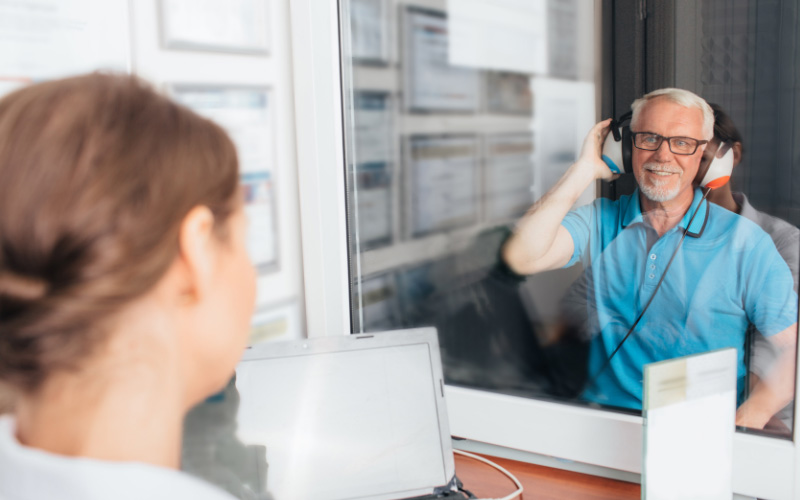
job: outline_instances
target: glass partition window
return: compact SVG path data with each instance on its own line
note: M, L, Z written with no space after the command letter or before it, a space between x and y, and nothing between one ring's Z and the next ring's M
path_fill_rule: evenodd
M726 347L737 348L739 425L755 432L791 437L800 233L791 195L777 199L762 195L763 186L737 168L733 182L712 192L700 187L707 171L742 161L743 142L761 140L746 119L755 101L747 93L731 94L717 84L715 68L691 73L699 79L681 85L715 103L716 118L704 124L702 108L661 96L642 106L629 130L650 133L626 140L633 158L625 175L635 177L638 188L615 199L598 198L598 183L613 180L595 153L591 172L579 160L584 139L600 117L596 26L601 13L576 0L515 3L516 11L502 2L354 1L340 3L343 14L348 198L353 331L370 332L421 326L437 327L448 384L635 414L641 412L643 366L648 363ZM720 26L700 24L704 46L717 42L710 33ZM795 165L790 161L775 167L776 176L790 176ZM741 82L746 88L755 77L746 70ZM589 137L587 148L599 151L602 145ZM796 109L787 123L798 123ZM701 10L714 2L697 2Z

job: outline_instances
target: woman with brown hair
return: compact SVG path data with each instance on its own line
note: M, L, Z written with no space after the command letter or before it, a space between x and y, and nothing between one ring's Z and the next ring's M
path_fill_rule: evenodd
M0 499L188 498L195 499L231 499L227 494L176 471L180 464L182 421L188 409L227 384L246 342L255 289L254 272L244 245L245 219L238 184L238 168L234 145L218 126L158 94L134 77L95 74L30 86L0 99L0 383L14 394L14 414L0 418Z

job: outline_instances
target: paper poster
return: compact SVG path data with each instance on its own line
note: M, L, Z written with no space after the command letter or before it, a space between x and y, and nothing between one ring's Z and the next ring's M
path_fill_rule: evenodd
M548 70L548 50L547 27L548 13L546 0L448 0L447 5L450 24L450 39L449 62L454 65L482 69L503 70L522 73L546 75Z
M252 346L263 342L292 340L304 338L300 303L294 299L287 302L270 306L256 310L251 320L251 331L248 345Z
M414 136L409 139L407 155L411 181L409 191L411 200L410 215L412 235L420 235L434 231L451 229L477 223L479 207L478 190L478 168L479 162L477 140L475 136Z
M353 96L354 118L355 156L351 161L357 164L383 162L391 162L393 158L393 145L394 137L392 131L393 110L391 97L388 92L366 91L356 91Z
M277 264L278 259L274 208L275 204L274 189L269 171L244 173L241 177L245 206L245 211L248 220L247 243L248 252L254 265L261 270L266 270Z
M164 43L167 48L176 48L244 52L267 53L269 49L269 35L268 4L267 0L160 0Z
M400 326L399 307L394 274L385 274L364 279L354 290L356 294L354 302L361 308L358 312L361 322L363 332L371 332L395 329Z
M580 37L578 27L580 16L579 10L590 8L584 3L579 4L578 0L548 0L549 75L556 78L571 79L578 79L578 48Z
M449 59L449 34L448 21L444 14L439 12L410 7L405 10L404 23L406 53L406 60L403 65L405 82L404 96L406 109L423 111L430 110L470 112L479 110L479 72L472 69L452 65Z
M392 177L389 164L379 162L358 165L356 175L356 191L355 196L357 201L358 239L361 251L390 243L392 239L392 218L391 203L392 199L391 184Z
M537 167L535 172L536 198L542 197L557 182L579 155L584 138L595 123L596 118L595 97L595 88L594 83L536 77L531 80L534 99L534 127L535 149L534 156ZM591 202L595 197L595 186L591 184L578 200L576 206Z
M248 248L255 265L263 272L275 270L278 262L278 242L274 170L273 133L271 109L269 105L269 91L263 88L200 86L188 86L176 85L171 88L175 99L200 114L214 121L224 128L236 145L240 168L242 185L246 202L245 209L249 219L248 234Z
M0 1L0 96L26 84L99 70L130 71L128 0L107 0L100 2L92 0L38 0L34 2L16 1Z
M357 61L383 63L388 62L388 26L386 8L386 3L382 0L350 0L349 5L352 58Z
M390 243L392 238L392 166L394 155L392 125L393 117L391 99L387 92L362 91L353 93L355 150L350 162L355 162L355 191L352 195L357 203L358 235L359 251Z
M533 99L531 90L530 77L524 74L501 72L488 72L486 76L486 104L488 113L523 115L531 115L533 111Z
M534 190L533 139L530 133L492 136L487 137L486 142L487 149L485 187L485 196L487 219L491 221L500 221L513 220L525 213L534 201Z

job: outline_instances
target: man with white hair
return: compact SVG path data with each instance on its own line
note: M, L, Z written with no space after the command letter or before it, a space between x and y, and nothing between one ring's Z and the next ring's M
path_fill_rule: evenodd
M601 159L602 146L610 125L610 119L596 124L586 138L579 158L548 193L532 206L503 247L502 256L509 268L522 275L583 263L585 269L588 330L593 334L589 349L588 382L581 397L587 401L631 409L641 409L643 368L646 363L727 347L735 347L739 354L739 394L738 425L760 428L793 398L794 350L796 343L797 300L792 275L768 235L756 224L705 200L701 189L693 185L706 144L713 136L714 112L702 98L682 89L658 89L633 102L631 123L632 169L639 189L615 201L601 198L570 212L581 193L598 179L610 180L616 177ZM749 324L755 325L784 355L773 377L755 388L746 402L742 402L746 369L744 362L745 335Z

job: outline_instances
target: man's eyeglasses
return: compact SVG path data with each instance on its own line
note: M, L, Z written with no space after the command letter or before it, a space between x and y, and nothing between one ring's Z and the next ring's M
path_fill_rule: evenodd
M699 146L708 142L707 140L698 140L693 138L677 136L671 137L665 137L654 133L646 132L632 132L634 146L639 149L653 151L658 150L665 138L668 142L669 148L672 153L679 155L690 155L694 154Z

